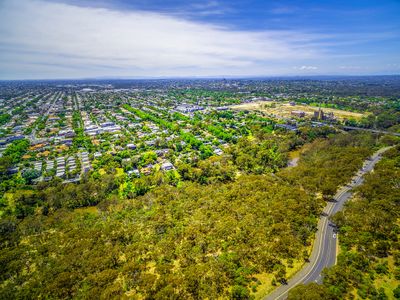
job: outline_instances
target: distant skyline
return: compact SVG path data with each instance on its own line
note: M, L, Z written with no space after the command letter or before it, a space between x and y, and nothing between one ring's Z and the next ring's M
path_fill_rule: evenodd
M116 1L98 0L0 0L0 79L47 79L102 78L181 77L224 77L300 76L321 75L379 75L400 74L400 1L396 0L300 1L235 0L187 1L180 0L166 1L158 0Z

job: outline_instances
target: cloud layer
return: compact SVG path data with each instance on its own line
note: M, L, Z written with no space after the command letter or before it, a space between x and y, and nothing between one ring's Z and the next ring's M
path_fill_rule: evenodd
M152 12L136 11L124 12L100 8L82 7L61 3L53 3L37 0L4 0L0 7L0 66L5 70L24 70L47 74L52 68L58 72L63 69L66 75L81 72L81 76L100 75L148 76L211 75L231 73L236 74L268 73L260 66L268 62L282 62L293 59L306 59L320 55L314 44L318 36L292 31L241 31Z
M89 77L202 76L246 76L357 73L376 73L393 69L385 66L398 62L393 60L396 44L392 44L392 48L382 46L385 40L395 40L392 34L383 31L375 34L369 32L365 34L348 31L339 33L324 31L324 35L303 31L301 26L292 26L290 30L268 30L268 20L263 20L264 15L258 17L263 30L245 29L237 21L232 28L229 22L216 24L201 18L194 20L189 18L194 14L209 13L216 10L222 13L224 7L212 0L203 4L187 4L193 11L178 14L162 12L146 11L136 9L106 8L77 5L75 0L0 0L0 79L78 78ZM294 14L298 8L280 7L271 14ZM340 66L362 66L355 68L340 68ZM289 19L283 19L279 22L285 23Z

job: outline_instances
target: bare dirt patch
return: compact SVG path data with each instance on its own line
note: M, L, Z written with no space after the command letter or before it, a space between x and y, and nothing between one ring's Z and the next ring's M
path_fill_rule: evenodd
M285 118L292 117L292 111L301 111L305 113L305 118L311 118L314 114L315 111L318 111L318 107L309 106L300 104L292 105L286 102L266 102L261 101L259 102L246 103L238 105L231 106L232 109L237 110L241 110L260 111L274 116L279 117ZM359 113L329 108L321 108L326 113L333 113L336 118L340 120L347 119L354 119L358 120L367 115L365 114Z

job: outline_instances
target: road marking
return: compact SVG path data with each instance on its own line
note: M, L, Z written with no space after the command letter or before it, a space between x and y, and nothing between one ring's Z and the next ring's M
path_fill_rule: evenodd
M336 244L335 259L335 266L337 263L337 258L339 250L339 246L338 237L336 240Z

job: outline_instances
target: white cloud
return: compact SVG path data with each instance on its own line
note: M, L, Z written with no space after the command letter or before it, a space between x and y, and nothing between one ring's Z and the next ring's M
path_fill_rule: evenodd
M316 70L319 68L315 66L308 66L304 65L299 67L294 67L294 69L299 70L305 71Z
M130 11L124 12L100 8L81 7L60 3L54 3L37 0L2 0L0 7L0 67L2 76L6 76L5 72L20 74L23 69L30 73L51 75L51 69L54 65L54 72L62 77L61 70L73 76L108 75L139 76L144 75L165 76L186 75L245 74L267 74L272 71L266 68L269 62L287 62L294 59L300 60L318 56L320 52L315 44L319 36L290 31L242 31L161 14L141 11ZM302 66L298 70L317 70L314 66Z
M392 69L400 69L400 63L389 63L391 64L387 64L387 68L388 67Z
M339 66L339 69L346 70L361 70L366 69L366 67L360 66L349 65L345 65L343 66Z

